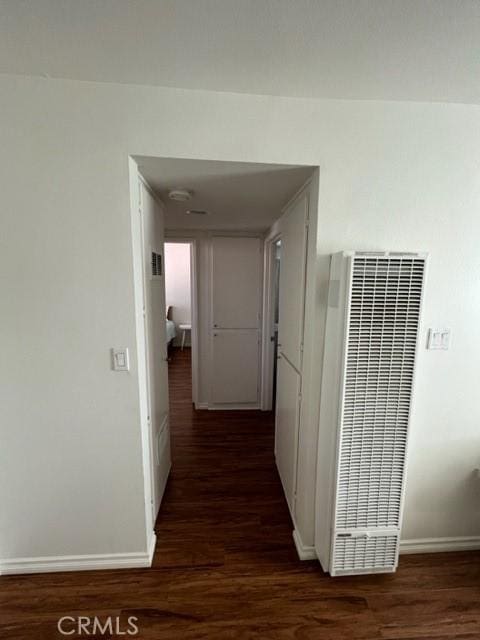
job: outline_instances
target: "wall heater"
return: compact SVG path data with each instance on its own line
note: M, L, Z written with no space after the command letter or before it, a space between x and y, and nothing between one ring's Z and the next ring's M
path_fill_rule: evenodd
M328 300L321 398L317 481L316 528L316 550L323 569L333 576L355 574L393 572L397 567L405 483L407 443L426 264L426 254L402 253L345 252L332 256Z

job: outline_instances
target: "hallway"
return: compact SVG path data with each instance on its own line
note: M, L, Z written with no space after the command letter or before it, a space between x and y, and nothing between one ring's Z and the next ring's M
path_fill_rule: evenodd
M195 411L192 404L190 368L190 349L176 349L169 367L170 411L172 446L172 470L160 511L156 529L158 540L154 566L224 567L234 571L235 566L264 561L267 557L272 561L295 561L296 557L292 536L292 525L276 468L273 451L274 445L274 419L271 413L256 411Z
M129 615L138 617L139 638L147 640L380 640L477 640L480 636L480 553L441 554L425 556L402 556L397 574L331 578L323 574L317 562L299 562L292 540L292 526L274 463L273 450L273 420L270 414L251 412L193 411L191 402L189 350L175 351L170 373L173 466L156 527L158 541L152 569L141 569L7 576L0 579L0 634L3 640L49 640L62 637L57 631L57 622L61 616L120 616L124 626ZM98 634L92 637L118 637Z

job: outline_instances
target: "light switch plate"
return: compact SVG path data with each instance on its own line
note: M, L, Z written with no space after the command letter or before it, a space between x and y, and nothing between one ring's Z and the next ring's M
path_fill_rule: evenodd
M118 348L112 348L111 352L112 354L112 367L114 371L129 371L129 353L127 347L120 347Z
M448 350L450 343L450 329L448 328L436 329L438 328L430 328L428 334L427 349L432 350Z

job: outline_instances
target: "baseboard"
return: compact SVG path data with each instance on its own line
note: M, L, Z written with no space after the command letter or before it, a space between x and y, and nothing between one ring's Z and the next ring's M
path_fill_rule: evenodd
M195 409L198 410L208 410L209 407L208 403L204 402L199 402L195 403Z
M472 537L455 537L433 538L401 540L400 545L400 553L405 554L436 553L475 550L480 550L480 536L474 536Z
M297 529L293 529L293 537L298 556L301 561L313 560L317 560L317 555L314 547L310 546L304 545L302 541L299 533Z
M148 552L81 555L75 556L58 556L23 558L16 558L5 560L0 560L0 575L30 574L37 573L95 570L104 570L134 568L147 568L151 566L156 544L156 535L152 534Z
M256 410L256 411L260 410L260 404L215 404L213 405L207 405L207 408L212 411L244 410L248 411L249 410Z
M480 536L473 536L471 537L456 537L434 538L403 540L400 543L400 553L405 555L410 554L453 552L460 551L480 550ZM297 529L293 530L293 537L298 556L301 561L317 559L315 548L304 544Z
M157 542L157 537L154 531L152 531L149 544L148 545L148 559L149 561L148 566L149 568L152 564Z

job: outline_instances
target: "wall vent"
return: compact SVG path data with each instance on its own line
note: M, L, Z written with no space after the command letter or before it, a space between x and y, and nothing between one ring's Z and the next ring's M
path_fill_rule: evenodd
M159 277L163 276L163 267L162 254L152 251L151 267L152 269L152 278Z

